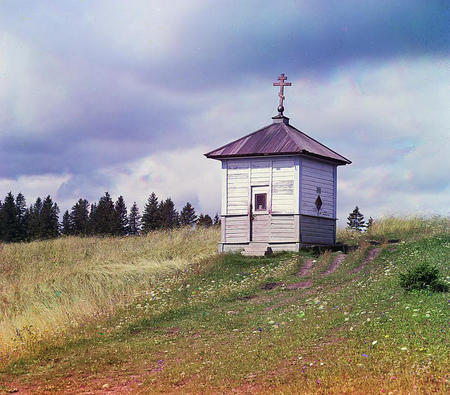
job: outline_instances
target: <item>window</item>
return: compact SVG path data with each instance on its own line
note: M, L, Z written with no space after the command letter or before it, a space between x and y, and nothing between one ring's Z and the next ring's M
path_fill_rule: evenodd
M259 194L255 194L255 211L266 211L267 209L267 194L265 193L257 193Z
M315 203L318 213L319 212L322 206L322 200L320 196L321 195L319 195L316 200Z

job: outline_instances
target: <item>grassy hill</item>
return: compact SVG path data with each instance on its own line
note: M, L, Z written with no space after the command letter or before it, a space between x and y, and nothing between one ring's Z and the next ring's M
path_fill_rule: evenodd
M341 230L339 238L360 247L346 255L327 252L316 257L309 252L279 254L266 258L245 258L236 254L216 255L217 230L184 230L123 239L70 238L0 247L0 391L45 392L195 392L372 393L407 392L424 393L448 391L448 319L448 294L426 291L406 293L399 285L398 276L408 268L424 261L436 265L448 281L450 256L449 219L388 219L376 222L366 235ZM399 243L387 243L391 239L401 239Z

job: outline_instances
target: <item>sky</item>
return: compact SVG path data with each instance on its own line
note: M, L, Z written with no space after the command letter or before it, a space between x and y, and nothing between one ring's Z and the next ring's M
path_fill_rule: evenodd
M377 218L388 215L450 215L450 2L446 0L309 0L299 1L173 0L169 2L142 0L62 0L0 0L0 199L10 191L24 194L29 204L39 196L51 195L64 211L82 197L94 202L108 190L114 199L123 194L129 207L135 200L141 209L152 190L162 198L171 197L179 209L189 200L198 211L214 214L220 207L220 162L205 158L202 154L271 123L278 104L277 89L271 85L282 71L293 85L286 89L285 113L292 125L353 161L351 165L338 168L338 216L342 227L349 212L357 205L365 216Z

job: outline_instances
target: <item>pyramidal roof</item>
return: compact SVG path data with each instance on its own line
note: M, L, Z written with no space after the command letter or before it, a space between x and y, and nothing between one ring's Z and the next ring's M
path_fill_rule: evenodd
M299 130L289 124L289 118L279 115L273 118L274 122L270 125L266 126L254 132L205 154L207 158L220 159L236 157L264 156L269 155L305 155L330 160L335 162L339 165L351 164L351 161L332 150Z

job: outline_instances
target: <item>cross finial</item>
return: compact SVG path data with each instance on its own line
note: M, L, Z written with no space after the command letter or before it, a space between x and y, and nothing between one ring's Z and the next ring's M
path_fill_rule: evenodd
M289 86L293 85L289 82L284 82L287 80L287 76L283 73L278 77L279 82L275 82L274 81L273 86L280 86L280 91L278 95L280 99L278 108L279 116L283 116L284 107L283 104L285 98L284 93L284 88L285 86Z

